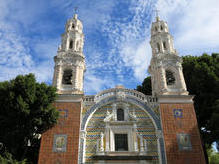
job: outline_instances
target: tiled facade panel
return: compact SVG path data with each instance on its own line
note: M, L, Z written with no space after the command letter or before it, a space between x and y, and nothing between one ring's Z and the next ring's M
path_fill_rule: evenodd
M96 111L92 116L87 126L86 131L86 142L85 159L87 163L94 163L94 161L92 161L92 156L96 154L97 150L97 142L100 141L100 133L105 131L105 124L103 120L106 116L108 110L111 114L112 112L112 104L103 106ZM130 104L129 109L131 111L135 110L137 121L137 133L139 136L143 136L143 140L147 141L147 155L158 156L157 143L155 128L153 124L151 119L146 112L134 105ZM157 163L159 163L157 159L156 159L152 162ZM104 150L105 148L105 143L104 144ZM138 143L139 147L140 146L139 144L141 143ZM105 141L105 137L104 140Z
M53 104L56 108L56 109L60 111L60 117L58 123L52 128L47 131L42 135L41 144L38 163L41 164L74 164L78 163L78 155L79 137L80 119L81 103L70 103L64 102L66 103L59 103L57 102ZM64 144L65 140L64 139L56 142L53 139L58 137L56 136L65 136L67 141L66 146L66 150L65 152L61 151L59 153L59 148L60 144ZM57 147L56 151L54 148Z
M163 132L165 142L165 146L167 161L168 164L201 164L205 164L204 154L201 145L201 141L195 113L194 109L193 104L160 104L161 115ZM176 136L180 134L191 136L190 137L191 146L190 149L180 150L179 147L179 139L178 141ZM173 112L177 110L175 109L180 109L181 113L175 113Z

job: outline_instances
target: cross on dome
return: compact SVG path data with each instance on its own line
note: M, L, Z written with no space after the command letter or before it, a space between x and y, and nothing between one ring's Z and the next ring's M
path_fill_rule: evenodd
M156 9L152 11L154 11L155 12L156 16L156 20L159 21L160 20L159 15L160 10Z
M78 11L78 7L74 7L74 18L77 19Z

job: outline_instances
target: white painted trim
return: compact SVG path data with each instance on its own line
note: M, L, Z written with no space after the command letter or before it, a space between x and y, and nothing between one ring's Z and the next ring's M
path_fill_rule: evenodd
M159 103L159 107L160 117L161 119L160 120L162 132L162 135L161 133L163 140L164 148L164 152L166 164L167 164L167 159L166 150L166 146L164 136L163 129L162 116L163 118L162 113L160 109L160 105ZM159 160L159 164L162 164L162 157L160 156L162 156L160 147L161 147L159 142L158 143ZM156 140L159 141L159 139Z
M110 151L115 151L115 134L127 134L128 140L128 151L126 152L134 151L134 147L133 147L134 145L133 134L134 136L133 131L133 124L131 125L117 125L111 126L109 127L110 131Z
M81 102L83 100L57 100L54 102Z
M194 96L192 95L162 95L158 96L158 103L179 103L186 104L190 103L188 104L192 104L194 103L193 100Z
M81 134L83 133L81 130L81 124L82 114L83 108L83 104L81 101L81 107L80 118L80 122L79 135L79 140L78 144L79 142L78 147L78 164L81 164L79 163L80 159L80 154L81 148L80 147L81 143L81 139L82 137L85 138L84 135L86 135L86 132L85 134Z
M83 100L83 96L85 95L81 94L76 94L78 95L74 94L59 94L56 100L54 101L57 102L82 102Z

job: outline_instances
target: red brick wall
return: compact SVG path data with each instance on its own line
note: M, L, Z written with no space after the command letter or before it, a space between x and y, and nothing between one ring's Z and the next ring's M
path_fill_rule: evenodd
M203 164L205 163L203 150L201 145L201 141L197 124L196 115L194 109L193 104L160 104L163 131L165 143L165 147L167 159L167 163L170 164ZM191 150L179 150L177 140L177 134L180 133L185 133L190 135L191 142L192 148ZM174 116L173 109L182 109L183 113L182 114L182 118L175 118Z
M68 113L67 117L65 117L59 118L58 124L44 133L42 136L40 150L38 163L41 164L54 164L58 163L58 161L62 163L63 164L76 164L78 161L78 155L79 137L80 121L81 103L59 103L57 102L53 104L55 106L57 110L62 109L67 109ZM67 136L67 147L66 152L53 152L53 143L54 135L56 134L66 134Z

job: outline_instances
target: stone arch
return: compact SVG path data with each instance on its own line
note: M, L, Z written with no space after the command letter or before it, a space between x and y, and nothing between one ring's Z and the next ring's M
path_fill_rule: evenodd
M167 86L177 87L178 84L180 80L179 78L179 74L176 66L170 65L168 65L164 67L165 71L165 78ZM168 71L171 72L175 79L175 80L174 84L170 85L167 84L166 76L166 72Z
M163 25L161 25L160 28L161 31L163 31Z
M144 103L135 98L127 96L124 100L121 101L127 102L134 104L145 111L151 118L153 122L153 123L157 130L161 130L161 127L160 120L153 110ZM81 125L81 130L85 130L86 128L86 126L89 121L89 120L92 116L95 111L102 106L113 102L122 102L120 101L122 100L118 100L116 96L110 96L112 97L107 97L102 100L99 102L95 104L87 111L85 116L83 117Z
M161 131L161 121L160 119L155 113L147 104L142 102L136 98L129 96L127 96L122 100L115 96L110 96L103 99L92 106L86 113L82 120L81 125L81 131L84 135L85 134L87 125L92 116L95 112L97 110L101 107L108 104L115 102L127 102L135 105L141 109L146 112L151 119L154 126L156 130ZM166 164L166 159L164 145L164 141L161 132L160 137L157 138L159 155L159 160L162 162L160 163ZM84 155L85 157L84 150L86 140L83 136L80 140L80 145L79 150L80 148L79 158L79 162L83 163Z
M62 77L62 84L67 85L71 85L72 83L72 69L64 69Z
M69 49L73 49L73 43L74 45L73 40L70 40L69 45Z
M163 49L166 50L167 50L167 42L165 41L162 42L163 46Z
M176 79L173 71L172 71L168 69L165 70L166 84L169 85L174 85L176 83Z

